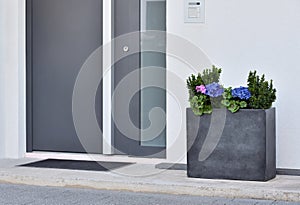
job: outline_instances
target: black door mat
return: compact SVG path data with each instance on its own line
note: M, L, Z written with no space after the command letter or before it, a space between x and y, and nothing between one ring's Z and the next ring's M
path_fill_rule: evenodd
M46 160L40 161L22 165L18 165L22 167L43 168L64 169L71 170L75 170L94 171L108 171L116 169L134 164L134 163L113 162L89 161L66 160L64 160L52 159L48 159Z

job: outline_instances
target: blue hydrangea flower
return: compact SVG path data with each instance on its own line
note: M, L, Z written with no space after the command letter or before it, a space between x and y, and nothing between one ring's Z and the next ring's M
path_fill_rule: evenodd
M241 85L241 87L233 89L232 92L232 96L243 100L247 100L251 98L251 94L249 90L247 89L249 88L243 87Z
M211 97L217 97L221 96L224 92L224 88L220 85L219 84L214 82L214 83L207 85L206 86L206 92L205 94Z

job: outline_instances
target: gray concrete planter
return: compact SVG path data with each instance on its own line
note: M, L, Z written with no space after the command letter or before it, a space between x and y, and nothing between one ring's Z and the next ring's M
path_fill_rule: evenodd
M216 179L230 179L256 181L266 181L272 179L276 176L276 135L275 108L264 110L248 110L244 109L234 114L224 109L218 109L214 110L212 115L195 116L189 107L187 110L187 137L188 151L187 156L188 158L187 169L189 177Z

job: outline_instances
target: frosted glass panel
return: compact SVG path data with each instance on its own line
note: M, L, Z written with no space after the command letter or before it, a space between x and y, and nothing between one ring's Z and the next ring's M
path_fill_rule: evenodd
M166 57L165 53L166 49L166 38L164 34L155 34L155 32L149 33L142 33L141 40L141 88L145 87L141 92L141 126L144 131L141 135L141 146L162 147L166 147L166 120L165 116L166 106ZM144 31L154 30L161 31L166 31L166 0L142 0L141 7L141 30ZM147 48L155 46L158 50L164 52L149 52ZM154 85L149 87L149 84Z

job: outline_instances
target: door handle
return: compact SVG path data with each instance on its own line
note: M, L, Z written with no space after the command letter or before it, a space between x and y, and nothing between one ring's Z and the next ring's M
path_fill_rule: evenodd
M129 51L129 47L128 46L124 46L123 49L124 52L128 52Z

